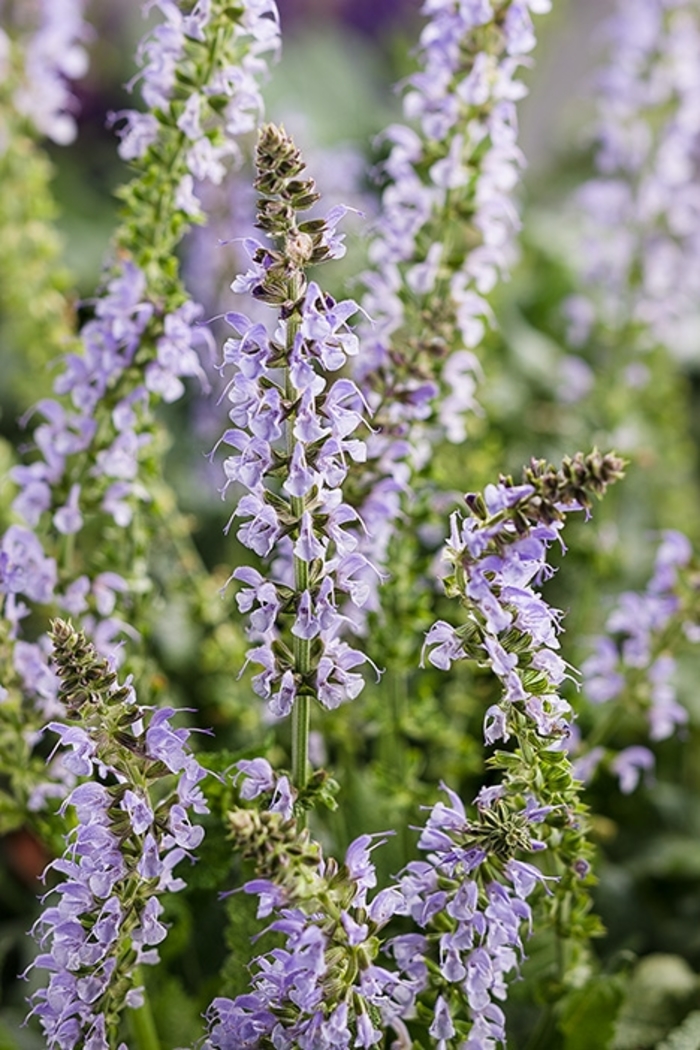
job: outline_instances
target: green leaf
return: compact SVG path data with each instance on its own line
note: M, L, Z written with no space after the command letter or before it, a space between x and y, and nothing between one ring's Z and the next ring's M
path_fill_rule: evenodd
M611 1045L616 1018L624 996L624 985L621 977L604 974L595 977L582 988L567 996L560 1024L561 1031L564 1036L564 1050L588 1050L592 1047L602 1049Z
M20 829L26 822L26 814L18 801L7 793L0 791L0 835L4 836L11 832Z

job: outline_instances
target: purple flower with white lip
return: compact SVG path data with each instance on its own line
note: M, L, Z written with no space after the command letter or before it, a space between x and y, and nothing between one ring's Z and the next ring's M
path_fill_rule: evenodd
M11 525L4 534L0 548L0 592L7 596L22 595L38 603L45 604L52 600L57 580L57 569L54 559L46 555L37 537L30 531L18 525Z
M288 777L284 775L280 776L275 773L267 760L262 758L257 758L252 760L240 760L236 765L239 774L243 774L245 778L239 790L240 797L245 800L252 800L263 794L271 794L270 812L280 812L284 819L292 819L295 794L290 785Z

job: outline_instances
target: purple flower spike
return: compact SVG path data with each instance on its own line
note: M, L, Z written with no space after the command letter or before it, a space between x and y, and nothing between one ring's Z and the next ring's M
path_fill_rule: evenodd
M689 721L689 713L677 699L675 658L666 652L667 635L674 618L684 619L679 588L681 577L679 570L690 564L692 549L685 535L675 531L665 531L658 548L653 573L646 590L640 593L623 592L605 624L609 635L602 635L595 640L593 653L582 665L584 694L595 703L611 701L632 687L630 683L643 676L646 683L645 695L640 700L649 722L649 736L652 741L665 740ZM627 779L621 776L621 783L628 783Z
M103 1046L104 1014L114 1017L139 998L133 986L135 964L158 962L156 947L167 935L159 894L184 888L185 882L172 876L173 867L202 841L204 829L191 823L188 811L208 812L203 798L194 787L205 774L187 747L188 730L173 730L168 723L173 711L151 712L138 706L94 647L62 621L53 622L54 657L61 684L60 698L78 724L51 723L48 728L59 735L61 747L71 748L63 763L77 775L99 775L107 784L91 779L72 789L59 812L74 808L78 824L68 833L65 854L49 866L65 877L52 891L34 930L42 949L32 966L48 972L48 982L31 996L32 1014L37 1014L50 1047ZM145 722L146 754L127 743L140 722ZM170 789L158 783L156 812L149 792L155 783L170 777ZM91 682L89 701L82 683ZM158 770L163 755L170 762ZM176 785L172 775L184 771Z
M318 700L329 709L357 696L364 685L362 676L352 670L367 658L339 640L353 618L338 610L335 596L342 593L357 610L367 603L372 587L367 581L379 573L359 550L358 528L363 527L356 510L345 503L341 489L351 464L366 462L366 444L358 435L370 406L351 378L330 378L358 353L358 340L349 323L360 307L351 299L337 302L306 276L305 265L339 255L339 240L333 226L348 209L334 209L326 221L314 220L310 227L296 217L317 197L313 180L296 178L305 167L298 150L283 131L269 124L261 130L258 149L259 225L273 243L274 250L252 237L243 242L253 266L231 285L235 292L248 293L279 310L274 335L239 311L225 315L235 334L224 346L222 369L234 369L226 390L233 427L225 430L220 442L237 450L224 461L225 495L233 482L245 489L229 523L239 517L238 539L264 559L275 553L274 575L243 566L231 574L247 586L236 596L240 610L249 614L249 633L254 645L245 661L262 664L263 670L252 679L255 692L266 699L275 719L291 713L301 683L315 682Z
M427 855L427 861L411 862L398 877L396 888L403 900L396 909L398 914L410 915L430 935L402 934L390 941L385 948L395 958L401 978L411 986L411 997L406 999L404 1017L412 1017L416 1000L426 988L428 945L435 941L437 961L442 980L454 989L454 1002L462 1005L466 999L471 1026L465 1046L491 1048L505 1040L505 1018L497 1003L507 997L507 979L523 959L522 926L531 927L531 912L527 899L538 885L546 885L546 877L532 864L499 856L501 846L494 846L494 854L474 844L480 840L480 815L490 808L484 795L475 822L470 821L459 797L443 785L450 803L438 802L432 809L418 845ZM438 1046L445 1046L456 1034L449 992L438 994L429 1033ZM541 813L532 803L518 814L526 843L528 824L541 818ZM494 871L500 871L503 881L494 880ZM489 828L493 831L499 824L489 819Z

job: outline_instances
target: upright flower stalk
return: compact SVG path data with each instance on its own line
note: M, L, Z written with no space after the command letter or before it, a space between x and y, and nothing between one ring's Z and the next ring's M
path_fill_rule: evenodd
M638 732L640 717L646 723L649 741L656 743L669 738L689 722L689 712L678 699L677 679L679 639L692 643L700 641L697 567L690 540L677 530L665 530L656 554L654 570L645 590L641 592L626 591L620 595L605 624L606 632L595 639L592 654L581 664L583 696L602 710L584 745L573 748L575 772L580 779L588 782L602 764L618 777L622 793L629 793L635 789L643 772L647 776L654 770L655 758L649 747L634 744L616 752L609 747L609 740L627 724Z
M59 619L52 626L53 655L67 722L49 724L65 751L64 764L79 777L92 777L76 786L63 802L62 813L72 806L78 824L68 833L65 854L49 866L65 877L49 895L50 900L34 927L41 951L32 966L49 972L48 985L33 993L32 1013L39 1017L49 1048L111 1050L117 1043L121 1015L125 1007L140 1008L144 1000L137 967L158 963L157 945L168 935L162 920L162 894L181 890L186 884L173 869L201 843L204 829L190 822L190 814L208 812L199 784L206 774L186 744L190 731L172 727L173 709L148 710L140 706L129 683L119 684L115 673L84 635Z
M363 356L357 360L356 373L373 412L374 433L368 443L369 461L362 488L361 512L369 533L367 551L376 564L384 565L393 529L410 478L427 460L431 443L439 437L458 443L465 439L467 415L480 411L475 396L481 366L475 352L493 318L487 296L509 273L516 254L515 239L520 223L514 195L525 161L517 143L517 101L527 93L517 74L536 42L531 14L548 12L551 0L481 0L469 4L428 0L421 7L426 19L418 50L419 69L404 84L405 125L392 125L382 134L390 149L380 168L385 184L369 257L371 267L364 275L362 304L372 321L362 326Z
M700 44L700 15L696 4L687 0L671 3L660 0L618 0L606 26L609 48L608 60L598 75L594 134L596 175L576 193L584 219L582 268L585 292L592 297L601 321L615 330L628 329L637 334L637 350L660 344L681 355L693 352L700 290L696 190L698 169L700 81L695 60Z
M455 628L440 620L431 627L424 642L431 664L447 670L453 661L467 657L482 662L493 670L503 686L503 700L485 713L484 735L487 745L508 738L522 715L533 722L541 736L562 738L569 730L570 706L555 693L566 676L566 665L557 654L560 613L551 609L532 585L548 578L553 571L546 563L547 548L559 537L567 512L589 509L591 492L601 497L608 486L622 476L623 461L611 454L594 453L567 458L558 470L539 460L524 470L522 484L514 485L511 478L503 478L480 494L466 496L470 514L465 520L455 511L445 556L453 571L445 579L446 594L460 599L468 613L465 625Z
M137 637L148 615L143 599L153 585L148 578L149 536L161 529L176 542L187 531L172 520L172 501L161 480L164 437L152 414L155 405L182 397L185 377L205 378L199 354L212 345L210 334L197 322L201 311L179 282L176 247L192 221L203 216L193 207L195 180L221 180L225 161L239 150L232 136L253 128L262 106L256 80L265 72L264 54L279 47L279 25L274 0L247 0L234 9L222 0L198 3L163 0L156 5L164 18L141 43L143 95L151 110L147 114L123 113L121 153L135 167L135 178L124 190L125 209L101 292L81 333L82 348L65 355L54 385L55 398L44 398L35 406L32 458L11 471L19 492L12 508L24 521L12 525L0 543L0 662L4 687L52 718L58 685L49 665L49 648L45 638L24 640L22 622L38 604L79 619L102 653L120 657L120 640ZM96 527L109 541L96 562L87 556ZM148 133L132 137L146 125Z
M353 300L337 302L306 276L306 268L340 255L344 249L334 227L346 209L338 207L324 219L302 220L299 215L318 200L313 180L300 178L305 166L295 145L282 129L269 125L261 129L257 151L258 225L272 243L271 247L251 238L245 242L253 267L234 281L232 290L246 293L278 310L278 321L273 335L240 312L225 315L236 334L225 343L222 369L234 368L226 391L233 425L220 440L235 450L224 462L225 492L233 482L245 489L230 519L240 519L238 539L263 559L276 554L275 573L267 578L250 565L235 569L231 577L245 585L236 597L241 611L250 612L250 632L254 644L247 659L263 668L253 679L253 687L277 717L293 716L293 776L298 788L306 782L310 702L314 699L328 709L357 696L363 685L362 676L352 670L367 658L338 637L345 621L336 604L342 594L358 607L366 600L367 588L358 578L368 564L349 525L358 523L358 514L344 501L342 487L351 461L363 461L366 445L354 435L363 422L364 401L356 385L348 377L332 378L358 350L358 341L347 322L359 309Z
M595 921L586 916L591 904L581 880L588 873L590 849L585 837L585 819L565 747L574 720L569 703L560 695L560 687L570 669L557 651L560 613L550 608L535 588L553 572L546 562L547 548L558 538L568 512L590 509L591 495L601 496L622 474L623 463L617 456L595 452L565 460L559 469L536 460L524 471L521 485L506 477L480 494L467 495L468 518L453 515L445 557L452 568L445 580L447 594L459 599L467 616L458 628L440 620L429 629L425 643L429 661L438 668L448 669L455 660L470 659L491 670L502 687L502 697L484 713L484 738L487 745L515 740L514 752L496 751L487 763L504 774L492 800L499 797L500 823L521 809L539 811L539 841L550 848L559 876L550 911L558 934L567 937L588 937L596 928Z

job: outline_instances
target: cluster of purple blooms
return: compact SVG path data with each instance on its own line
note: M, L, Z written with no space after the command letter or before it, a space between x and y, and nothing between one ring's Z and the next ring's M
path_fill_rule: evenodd
M186 162L187 170L176 189L175 206L192 218L202 218L201 204L195 192L196 183L221 184L231 158L241 159L236 137L254 130L262 116L263 105L258 82L267 67L262 55L268 52L278 53L280 44L279 18L275 0L246 0L233 32L232 53L242 41L243 49L229 65L223 65L201 89L190 94L177 118L177 126L187 141ZM143 159L159 135L160 114L169 111L178 71L188 39L205 42L207 29L213 20L220 19L226 6L221 0L200 0L187 15L174 0L155 0L149 7L157 6L164 18L141 42L137 54L142 69L132 82L141 81L141 93L148 111L124 110L111 116L112 121L121 121L119 154L125 160ZM223 135L212 134L210 103L224 99L225 105L216 122L223 120Z
M506 854L494 854L494 843L478 836L479 822L468 822L463 804L454 792L445 787L450 804L436 803L418 842L427 859L411 862L392 884L367 900L377 881L370 851L382 842L363 834L349 846L339 880L334 862L320 860L312 877L308 864L297 886L286 865L281 878L256 878L242 888L259 898L258 918L274 917L268 929L285 935L285 945L255 958L251 990L235 999L215 998L209 1011L210 1031L207 1045L218 1050L252 1050L262 1045L305 1050L333 1050L337 1047L373 1047L383 1036L377 1024L394 1029L400 1038L409 1038L406 1026L427 994L434 1016L428 1032L438 1047L467 1047L471 1050L492 1050L505 1039L505 1018L498 1003L507 997L507 979L523 960L522 925L532 926L528 896L546 879L536 867ZM265 793L273 795L271 809L289 820L290 809L282 799L289 790L262 759L237 764L246 777L241 796L250 799ZM523 849L541 850L544 844L530 837L532 826L542 821L549 810L532 803L515 816ZM398 934L382 947L391 969L377 961L377 935L395 915L410 918L423 932ZM476 801L481 814L500 800L503 788L482 789ZM429 964L440 974L437 1000L430 990ZM462 1039L468 1024L468 1041L453 1042L459 1020Z
M508 486L502 483L487 486L484 493L485 521L474 515L463 519L458 512L453 512L446 556L457 574L457 588L469 610L466 628L456 628L440 620L429 629L425 641L429 662L446 671L454 661L470 657L491 668L503 686L503 701L490 707L485 714L484 735L487 744L509 739L509 708L520 704L542 736L568 736L571 707L556 691L566 676L567 665L558 653L558 635L561 613L551 608L534 587L553 573L546 560L548 547L555 540L560 540L561 521L531 523L527 529L518 529L507 513L530 500L536 489L531 485ZM514 632L527 640L527 649L518 649L503 640ZM537 693L524 680L524 671L531 680L533 669L540 673ZM563 508L566 512L581 508L573 502Z
M135 633L128 623L114 612L119 597L129 590L126 578L115 572L101 572L91 579L85 574L62 581L55 557L43 547L38 535L48 514L56 534L73 537L83 528L86 514L101 512L122 528L130 525L135 502L150 499L139 478L139 456L152 438L140 415L154 389L168 400L181 375L201 374L196 344L206 341L206 332L193 324L198 309L188 302L164 319L162 333L156 339L157 358L144 369L144 383L130 388L111 408L109 436L104 440L103 401L131 365L155 309L148 300L144 276L133 264L126 263L96 305L95 318L87 323L82 332L83 354L69 353L54 386L56 394L70 401L43 399L32 410L43 420L33 430L35 461L12 468L11 475L21 489L12 507L27 524L10 526L0 542L0 593L4 598L2 612L14 641L13 662L26 694L42 702L53 700L53 676L48 666L48 648L44 641L27 642L20 639L20 621L31 612L27 602L44 605L54 603L63 613L80 618L103 654L117 654L119 637Z
M44 135L61 145L71 143L78 133L74 114L77 107L69 82L81 79L88 70L88 54L84 46L91 36L90 28L83 20L84 0L38 0L37 4L26 6L36 8L37 24L32 27L24 43L24 68L22 80L14 92L14 103L18 112L31 121L40 135ZM19 20L21 33L29 28L22 23L27 13L21 12ZM0 29L0 54L4 49L5 34Z
M365 375L387 362L392 338L404 323L403 281L414 294L425 298L435 289L439 276L449 276L449 288L464 346L471 349L479 344L490 309L484 297L509 270L513 260L513 237L520 224L512 197L524 160L517 144L517 102L527 91L514 77L525 56L536 44L530 13L550 10L550 0L514 0L505 8L488 0L467 4L426 1L422 10L429 19L421 34L419 52L420 70L409 78L403 101L406 118L419 123L420 133L405 125L392 125L382 135L392 145L382 169L388 180L369 258L374 268L364 275L366 292L363 303L374 323L367 333L367 349L360 366ZM423 258L417 246L420 233L447 210L451 192L468 186L473 197L473 223L483 242L467 253L461 268L450 274L441 259L442 245L434 241ZM457 363L452 361L454 385L447 409L455 417L442 421L452 440L459 441L465 436L457 421L458 412L473 408L473 385L463 380L476 368L474 356L462 351ZM475 30L494 30L493 52L485 48L465 63L464 47ZM433 384L423 391L417 389L406 410L425 414L425 403L438 392ZM419 174L437 143L443 156L429 167L426 179Z
M463 803L455 793L443 785L450 803L439 802L433 807L419 841L419 848L427 854L426 859L410 862L396 884L402 898L396 914L408 915L424 933L401 934L388 942L387 949L397 963L402 992L411 989L410 1008L402 1015L409 1018L415 998L429 985L426 958L436 954L441 988L434 1006L434 1018L428 1032L441 1050L458 1046L464 1050L493 1050L505 1042L505 1016L499 1004L507 998L507 981L524 957L521 933L524 923L531 929L531 910L526 900L538 884L545 885L545 877L536 866L507 856L497 863L473 832L479 825L468 822ZM548 809L529 805L522 812L522 830L526 839L528 826L543 821ZM478 810L487 811L504 791L501 787L482 790L476 800ZM455 1024L463 1003L467 1001L470 1026L466 1040ZM543 849L543 844L535 839L529 841L529 849Z
M635 693L634 680L643 681L643 695L639 695L649 726L649 737L652 743L667 739L688 722L688 712L678 699L675 681L677 662L669 648L682 630L691 641L698 641L697 627L684 619L678 584L681 572L692 560L692 547L687 537L678 531L666 530L658 549L653 573L645 592L623 592L606 623L606 633L596 640L594 653L581 665L583 694L594 704L604 704L618 699L630 689ZM576 758L575 769L580 779L588 781L602 761L609 759L610 769L619 777L622 792L629 793L636 788L642 771L652 772L655 758L647 747L633 745L612 756L600 745Z
M40 950L32 966L49 972L48 985L32 994L32 1013L39 1017L49 1047L111 1050L108 1034L123 1004L132 1007L142 1004L141 989L133 985L136 966L158 963L157 946L168 934L160 919L163 909L159 896L182 889L186 883L174 874L175 866L199 846L205 830L190 822L190 813L205 814L208 810L199 784L206 774L188 748L189 729L172 727L173 708L151 711L139 706L130 686L118 688L113 673L105 680L110 684L87 701L88 713L77 724L49 723L65 750L64 766L77 777L93 777L75 786L61 807L61 814L73 806L78 823L69 834L65 854L48 866L66 877L48 895L51 899L34 927ZM154 782L173 776L178 779L174 791L150 793ZM108 669L93 648L89 668ZM114 1000L121 993L125 1003Z
M40 604L55 602L60 611L80 619L102 652L114 656L119 653L119 638L135 632L115 611L119 598L130 590L126 579L114 571L64 580L52 553L37 538L48 525L58 537L73 537L83 528L86 518L100 512L122 529L130 526L135 507L151 499L139 476L140 462L152 438L149 410L155 400L174 402L184 393L184 378L195 377L204 382L201 354L213 346L209 332L198 323L202 308L188 300L165 313L155 305L160 293L150 288L144 272L129 258L121 258L94 309L94 316L81 331L82 351L67 354L54 384L55 399L43 399L32 412L42 419L33 430L34 461L13 468L12 475L20 490L13 507L28 526L12 525L0 543L0 593L10 636L18 640L20 620L30 612L27 600ZM203 92L227 97L227 132L233 133L238 111L240 131L247 131L260 113L260 97L253 78L265 71L261 53L279 45L279 25L273 0L249 0L234 23L233 45L244 66L230 65ZM220 13L211 2L198 3L187 18L171 0L157 4L166 19L149 33L142 45L144 96L163 118L174 83L176 60L187 38L201 41L209 20ZM44 713L55 697L55 680L48 663L48 646L44 641L26 642L19 639L13 646L14 669L27 695L36 699ZM146 341L152 342L152 358L142 369L140 383L131 379L135 357ZM46 33L50 39L55 8L47 13ZM213 173L201 168L198 178L209 179ZM202 131L202 142L210 143L210 134ZM53 5L60 12L66 5Z
M336 865L321 858L314 874L306 870L304 891L299 896L270 879L256 879L244 885L245 892L259 896L258 918L276 915L268 929L285 935L285 945L255 959L250 992L233 999L215 998L209 1010L210 1031L207 1045L218 1050L253 1050L264 1042L283 1050L331 1050L354 1047L371 1048L382 1036L368 1006L378 1006L387 989L400 983L397 976L372 963L376 950L376 934L387 924L401 900L395 888L383 889L368 903L367 894L378 882L370 854L379 841L366 834L349 844L339 880Z
M220 439L236 451L224 461L225 487L235 482L245 489L231 517L243 519L237 531L240 542L264 558L275 549L283 578L274 583L249 566L238 567L231 576L245 585L236 597L241 611L249 613L251 637L260 643L249 651L248 659L264 668L253 680L254 691L269 701L272 713L281 717L289 713L301 682L298 671L277 644L280 612L292 613L291 636L321 644L313 685L314 694L327 709L359 695L364 678L352 670L367 658L338 637L347 619L337 608L340 594L361 608L370 591L364 579L369 563L359 551L356 533L345 526L358 524L358 513L343 500L342 487L350 462L365 461L365 443L354 435L363 423L365 403L355 383L346 376L329 380L328 375L341 370L358 349L357 337L346 322L358 309L354 300L335 301L311 281L303 298L299 325L287 354L279 355L288 340L289 322L281 321L272 339L263 325L235 312L226 317L238 335L225 343L223 364L236 370L225 394L233 406L228 413L234 425ZM269 252L260 243L248 241L251 256L264 259L232 283L235 291L252 291L265 280ZM307 585L297 594L286 570L294 563L304 563ZM335 229L338 212L326 218L326 239L332 255L342 250ZM280 463L286 466L281 486L277 480ZM280 380L280 365L284 365L284 379Z
M420 128L392 124L382 135L391 147L381 170L387 181L368 257L372 268L363 275L365 291L361 304L372 321L362 327L363 353L355 368L370 406L381 413L383 428L369 441L368 452L377 480L361 509L370 535L367 546L374 563L384 566L393 525L400 512L401 492L407 488L412 468L430 455L430 437L420 423L436 415L440 428L450 441L459 442L465 438L465 414L479 410L474 398L480 367L473 350L481 341L492 311L485 297L512 268L519 217L513 198L525 160L517 144L517 102L527 91L515 75L536 43L531 14L550 11L550 0L515 0L505 5L487 0L467 4L427 0L422 9L428 20L419 38L419 71L408 78L404 96L404 116ZM443 363L432 361L427 371L397 367L392 357L416 331L406 333L406 302L428 302L439 286L441 299L448 299L462 348L434 353ZM465 250L460 264L443 258L443 242L429 232L443 222L462 196L479 243ZM467 48L475 32L483 32L484 48L472 55ZM385 375L378 385L376 373ZM405 439L411 426L411 442Z
M682 355L694 352L700 285L700 244L697 233L700 207L697 184L700 137L700 74L696 57L700 48L700 17L695 4L686 0L619 0L607 25L611 56L598 81L598 120L595 129L597 175L578 192L585 219L584 251L584 278L593 289L603 322L618 327L634 322L648 332L646 342L659 343Z

